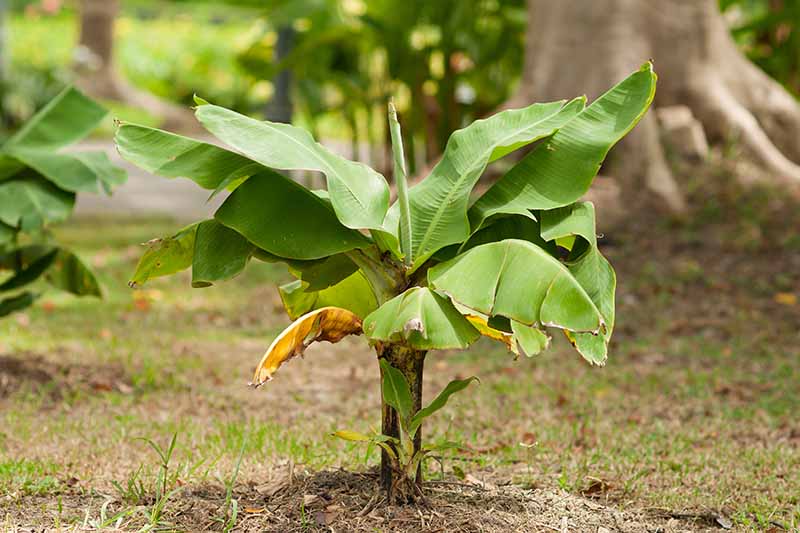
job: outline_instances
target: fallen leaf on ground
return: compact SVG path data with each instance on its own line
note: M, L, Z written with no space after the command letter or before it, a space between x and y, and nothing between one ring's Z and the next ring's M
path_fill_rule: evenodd
M524 446L529 446L527 447L534 446L537 442L536 437L533 433L529 432L525 432L522 436L520 443Z
M290 477L289 473L284 473L279 476L264 484L257 486L256 489L258 493L268 497L272 497L282 490L288 487L290 483Z
M718 515L716 518L716 523L722 528L728 530L733 528L733 523L731 519L723 515Z
M614 487L613 485L605 480L598 478L592 477L588 477L585 479L589 480L589 484L580 492L584 496L596 496L607 492Z
M774 301L782 305L791 306L795 306L797 303L797 297L795 294L786 292L779 292L774 295Z
M341 512L341 508L337 505L333 505L328 507L324 510L318 511L315 514L315 522L320 526L327 526L331 524L338 517Z

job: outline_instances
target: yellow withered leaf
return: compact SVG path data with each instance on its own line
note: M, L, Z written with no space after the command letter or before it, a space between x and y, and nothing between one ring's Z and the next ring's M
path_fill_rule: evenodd
M478 330L480 334L487 337L504 343L509 351L518 356L519 352L513 333L511 333L496 329L488 325L487 319L481 316L471 314L466 316L467 320Z
M252 385L257 387L270 380L279 367L286 361L297 355L301 355L311 343L318 341L338 342L346 336L353 334L358 335L362 333L362 321L357 315L345 309L336 307L323 307L301 316L282 332L272 343L256 368Z

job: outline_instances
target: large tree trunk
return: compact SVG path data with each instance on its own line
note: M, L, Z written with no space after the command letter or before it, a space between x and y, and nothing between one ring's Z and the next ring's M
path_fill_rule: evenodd
M714 0L616 0L574 1L528 0L529 19L523 80L519 92L512 100L514 105L569 97L584 93L592 100L651 57L660 76L655 105L687 104L713 139L734 138L775 180L796 190L800 183L800 106L782 87L745 58L736 47ZM655 194L673 211L682 211L685 207L684 199L666 163L654 114L650 112L610 156L606 171L622 180L622 191L648 191Z
M80 28L78 60L74 66L78 77L78 85L87 93L95 97L120 101L143 109L163 119L163 126L169 129L192 129L197 127L192 115L189 111L181 107L134 88L118 75L114 66L113 54L114 36L114 24L120 5L118 0L80 0Z
M412 412L415 413L422 408L422 391L424 360L427 352L411 349L402 345L386 344L378 346L378 358L384 358L392 366L403 372L410 386L412 397ZM390 458L386 452L382 450L380 477L381 487L386 492L388 503L405 503L415 500L421 492L419 488L422 480L421 463L418 468L416 478L416 486L407 486L405 477L395 472ZM400 438L400 429L397 414L382 398L382 434L396 438ZM414 440L414 452L421 450L422 428L417 431ZM381 384L384 378L381 374Z

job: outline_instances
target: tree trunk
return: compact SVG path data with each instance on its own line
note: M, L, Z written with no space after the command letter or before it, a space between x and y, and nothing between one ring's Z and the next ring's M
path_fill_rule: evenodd
M415 413L421 409L422 403L423 369L426 352L412 349L402 345L384 344L377 347L378 357L386 359L389 364L402 372L408 381L412 396L412 412ZM396 476L391 459L386 452L382 450L381 457L380 484L386 494L388 502L406 503L415 500L420 491L422 476L421 472L422 464L418 468L416 478L416 486L407 486L405 476ZM400 437L399 421L396 412L382 399L382 434L396 438ZM414 440L414 453L421 448L422 428L417 431ZM384 378L381 374L381 384Z
M74 68L78 76L78 86L87 93L97 98L116 100L141 108L163 119L162 126L168 129L198 129L193 114L188 110L130 86L116 71L113 58L114 40L114 23L119 11L119 0L80 0L80 20L79 53Z
M738 50L717 7L717 0L597 0L593 2L554 2L550 0L528 0L529 22L524 70L521 86L510 105L572 97L585 92L592 100L633 71L648 58L652 58L659 76L656 105L687 104L714 140L734 136L752 157L779 182L795 189L800 186L800 166L791 160L800 161L800 106L782 87L745 58ZM637 127L611 155L604 172L622 179L622 192L647 191L656 195L673 211L684 211L686 202L667 165L660 141L655 115L649 112Z
M291 82L292 74L290 68L284 68L279 72L275 78L274 83L275 90L272 98L266 107L265 117L272 122L291 123L293 111L291 96ZM278 29L278 37L274 53L274 57L276 64L280 64L291 51L293 44L295 32L293 28L287 25Z
M119 10L119 0L81 0L81 14L79 44L84 55L80 57L79 62L76 66L82 74L91 75L93 87L91 92L97 97L113 99L119 97L116 79L113 68L113 46L114 22Z

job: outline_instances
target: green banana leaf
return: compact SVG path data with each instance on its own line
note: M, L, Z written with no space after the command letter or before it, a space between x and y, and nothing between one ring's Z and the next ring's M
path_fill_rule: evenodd
M76 296L94 296L99 298L103 296L101 287L93 271L74 253L60 247L54 261L45 274L45 279L53 286Z
M607 360L608 343L614 329L616 276L613 269L597 247L594 206L589 202L581 202L562 208L540 212L542 223L542 238L559 243L571 251L566 266L585 290L602 314L605 322L605 330L598 335L567 332L567 337L586 360L594 364L602 364Z
M350 161L340 157L315 141L307 131L288 124L259 121L218 106L206 104L197 106L196 116L208 131L252 160L270 168L285 170L312 170L322 172L327 178L330 199L337 217L343 225L355 229L381 229L388 208L389 190L385 178L364 164Z
M55 287L59 289L77 296L93 296L102 297L102 293L99 283L91 269L74 253L61 247L34 244L24 246L7 251L0 256L0 270L13 270L14 274L3 282L0 286L0 292L14 291L32 283L41 278L45 280Z
M377 301L367 280L360 271L357 271L335 285L319 291L309 291L307 285L299 279L279 287L279 294L289 317L294 320L313 310L328 306L345 308L363 319L377 308Z
M122 124L116 132L115 141L118 150L122 157L148 172L170 178L184 177L192 180L205 189L216 190L223 182L233 183L236 179L250 176L261 171L263 167L241 155L210 144L157 129L131 124Z
M189 268L193 262L196 233L198 223L194 223L182 229L174 235L170 237L154 239L146 244L147 249L138 262L135 272L128 284L133 288L140 287L150 279L173 274Z
M2 252L5 245L12 242L15 238L16 232L15 228L3 223L0 223L0 252Z
M35 281L53 264L59 249L35 245L29 245L9 250L0 257L0 270L14 270L13 275L0 284L0 292L15 291Z
M634 127L646 112L654 97L657 77L650 63L646 63L643 67L601 96L556 132L552 137L536 147L514 167L486 191L469 210L469 218L473 231L483 226L489 218L498 214L526 214L530 210L562 207L578 200L589 188L609 150Z
M538 325L561 328L579 332L597 333L604 325L602 316L589 296L569 271L561 263L539 247L529 242L516 239L509 239L498 242L480 245L444 263L432 267L427 273L430 286L445 293L452 299L462 305L490 317L500 315L527 325Z
M68 87L36 114L14 135L1 148L3 154L34 170L65 191L108 192L115 186L125 182L126 174L124 170L113 166L104 152L56 153L60 149L72 144L88 135L107 114L105 109L73 87Z
M245 238L235 231L224 226L215 220L207 220L198 224L195 237L192 261L192 287L198 288L210 286L217 282L230 279L242 272L257 248Z
M422 350L439 349L463 349L473 343L481 334L463 317L448 299L425 287L414 287L388 301L364 319L364 333L369 339L387 342L398 342L407 344L413 348Z
M292 261L288 262L290 272L303 282L307 291L315 292L320 291L337 284L350 276L358 270L358 266L344 254L337 254L320 260L312 261Z
M217 221L235 230L261 249L280 257L301 260L318 259L370 245L370 241L357 231L344 227L324 200L285 176L268 169L263 169L260 173L243 182L225 201L214 215Z
M412 246L415 266L419 266L436 251L450 244L462 242L469 236L470 228L467 214L470 192L488 164L519 148L554 133L583 109L585 98L578 98L564 105L564 101L532 105L522 109L504 111L483 120L479 120L453 134L448 141L442 158L428 177L409 191L409 197L412 226Z
M102 152L53 153L41 150L32 150L16 148L6 152L21 162L46 178L60 188L67 191L76 192L110 193L114 187L125 183L127 176L126 171L112 164L106 153Z
M514 338L519 345L526 356L531 357L540 353L548 348L551 340L549 336L538 328L534 326L529 326L516 321L512 319L511 325ZM585 334L590 336L593 334Z
M70 215L73 209L75 200L75 194L58 188L41 177L23 174L12 179L0 182L0 221L12 227L18 227L24 231L31 231L52 223L66 220Z
M4 148L21 148L41 150L52 152L72 144L88 135L108 113L105 109L73 87L67 87L29 120L5 143Z
M33 304L38 296L31 292L28 291L0 300L0 317L3 317L26 308Z
M493 218L489 224L473 234L458 248L457 252L461 253L480 245L508 239L517 239L524 240L534 243L554 257L558 256L557 244L549 242L542 237L540 222L530 213L528 216L518 215L507 215Z

